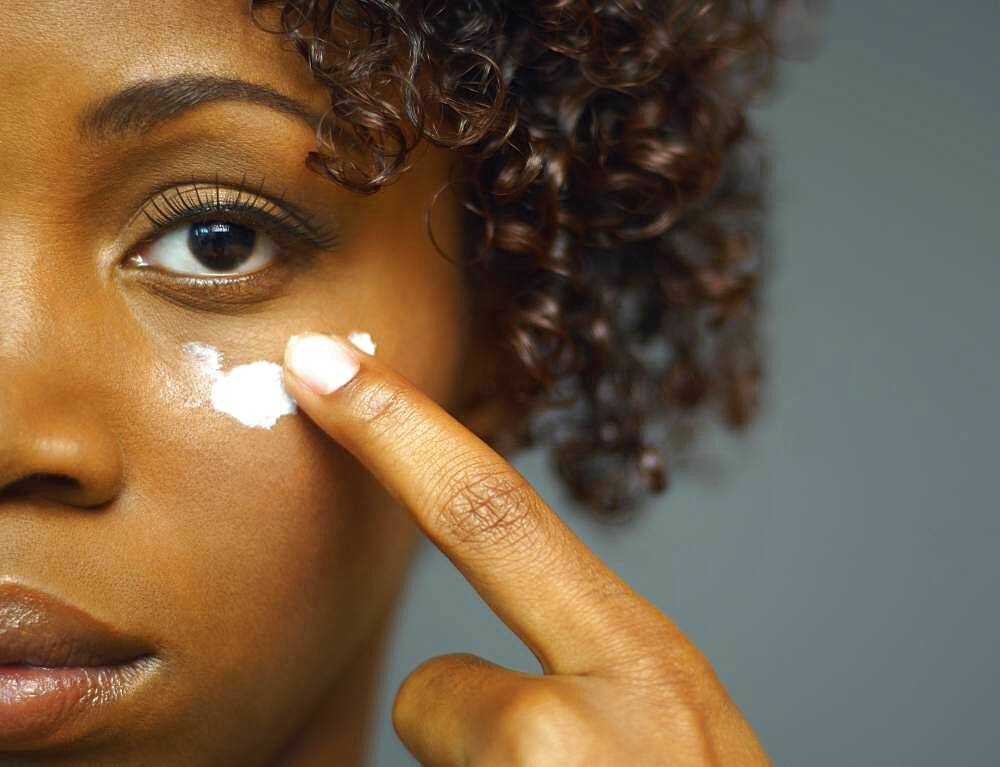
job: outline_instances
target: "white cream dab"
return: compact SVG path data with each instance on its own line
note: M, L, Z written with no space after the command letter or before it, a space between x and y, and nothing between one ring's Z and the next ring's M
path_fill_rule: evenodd
M371 336L368 332L356 331L352 331L347 335L348 340L358 348L368 354L374 356L376 351L376 346Z
M227 371L222 371L222 353L212 346L196 342L184 343L182 348L197 368L202 379L199 384L202 391L184 401L187 407L197 407L209 400L216 411L225 413L251 428L272 428L280 416L297 413L297 406L284 387L282 365L264 360L239 365ZM364 352L374 355L376 346L368 332L352 331L347 339Z

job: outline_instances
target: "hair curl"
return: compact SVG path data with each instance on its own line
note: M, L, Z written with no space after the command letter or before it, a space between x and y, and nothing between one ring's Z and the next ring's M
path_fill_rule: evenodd
M633 507L645 492L662 492L668 481L669 426L715 406L731 428L743 427L754 414L762 366L756 328L763 260L764 155L746 117L749 104L771 81L780 0L538 0L249 0L257 25L288 37L330 92L330 106L306 162L312 169L357 192L370 193L399 177L420 140L456 151L463 157L462 193L468 216L467 272L486 331L497 347L494 393L524 417L492 440L503 450L545 440L574 497L605 513ZM265 24L262 10L278 11Z

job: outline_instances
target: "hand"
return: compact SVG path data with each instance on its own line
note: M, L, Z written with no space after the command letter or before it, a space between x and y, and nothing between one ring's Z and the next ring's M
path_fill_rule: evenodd
M310 334L292 338L285 354L285 385L301 407L323 430L354 454L413 516L429 538L452 561L502 621L524 641L542 664L542 676L511 671L471 655L448 655L428 660L409 675L396 695L392 722L405 745L423 764L436 766L604 765L762 765L771 763L744 717L730 699L705 657L662 612L622 581L587 548L504 459L401 376L339 338Z

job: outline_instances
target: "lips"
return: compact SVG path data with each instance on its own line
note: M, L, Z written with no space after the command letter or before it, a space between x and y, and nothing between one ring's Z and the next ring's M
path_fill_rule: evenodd
M102 666L119 664L145 654L149 650L140 641L117 632L79 609L65 604L39 592L11 586L0 587L0 665L17 664L54 667Z
M0 747L45 743L54 739L65 740L100 727L128 698L132 697L150 676L158 664L149 644L140 638L126 634L86 613L49 595L14 584L0 584Z

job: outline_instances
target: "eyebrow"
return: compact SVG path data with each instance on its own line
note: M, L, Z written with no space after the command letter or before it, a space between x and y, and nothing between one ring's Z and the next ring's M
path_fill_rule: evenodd
M220 101L243 101L262 105L301 119L314 131L322 117L303 103L264 85L237 79L214 76L189 74L142 81L106 97L84 110L79 119L78 127L82 137L94 140L120 139L133 135L139 135L202 104Z

